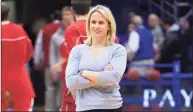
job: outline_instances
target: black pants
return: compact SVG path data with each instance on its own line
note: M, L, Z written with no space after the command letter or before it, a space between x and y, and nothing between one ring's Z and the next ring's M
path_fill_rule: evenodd
M122 107L121 107L117 109L96 109L92 110L82 111L80 112L122 112Z

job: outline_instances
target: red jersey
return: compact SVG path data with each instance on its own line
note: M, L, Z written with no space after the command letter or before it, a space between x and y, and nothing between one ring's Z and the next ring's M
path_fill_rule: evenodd
M10 23L2 25L2 36L1 40L2 44L2 91L0 91L4 94L5 91L8 91L11 95L11 97L22 97L26 96L31 97L35 97L35 95L30 78L26 67L25 64L32 58L33 54L33 49L31 41L22 27L22 26L16 24L12 22L10 22Z
M43 27L42 31L43 43L42 41L43 45L43 50L44 62L44 66L47 67L49 66L49 55L50 41L52 36L61 25L59 22L53 22L51 23L50 23Z
M86 26L86 20L81 20L79 21L78 21L67 27L65 31L65 35L64 37L66 41L66 43L67 51L70 52L73 47L78 44L82 44L85 42L83 41L87 39Z

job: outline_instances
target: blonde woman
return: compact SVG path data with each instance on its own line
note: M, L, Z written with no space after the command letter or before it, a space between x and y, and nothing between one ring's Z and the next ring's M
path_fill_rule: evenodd
M120 88L119 83L125 70L126 66L127 56L126 49L122 45L114 43L115 37L116 28L116 24L113 16L109 8L101 5L97 5L90 10L86 22L86 28L88 37L84 44L78 45L73 48L70 54L66 70L66 84L68 89L73 90L77 90L75 94L76 100L76 111L111 111L109 112L116 111L121 111L122 105L122 99L121 95L119 91Z

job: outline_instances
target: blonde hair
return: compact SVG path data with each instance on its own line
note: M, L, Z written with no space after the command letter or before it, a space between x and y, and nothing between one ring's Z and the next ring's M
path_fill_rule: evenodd
M90 20L91 16L94 12L98 12L104 16L107 20L109 25L109 31L107 33L107 39L105 45L106 46L114 44L115 38L116 29L116 25L115 20L112 13L108 7L102 5L98 5L96 6L95 6L89 11L86 22L86 30L88 38L85 40L85 44L90 45L88 46L92 45L92 38L90 28Z

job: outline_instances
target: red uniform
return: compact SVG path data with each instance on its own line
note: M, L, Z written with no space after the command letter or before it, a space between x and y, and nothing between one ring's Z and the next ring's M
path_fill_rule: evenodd
M60 49L60 53L63 58L68 59L69 54L71 50L75 45L82 44L85 42L83 41L87 39L86 26L86 20L80 20L67 27L67 29L65 31L65 35L64 37L65 39L63 43L61 44ZM64 74L65 76L65 71L67 64L68 63L64 63L63 66L63 75L62 77L64 81L63 94L63 99L61 111L75 111L75 107L76 108L74 100L71 94L66 86L65 78ZM117 38L116 37L115 43L119 43Z
M77 44L83 44L83 42L86 38L87 37L86 30L86 20L81 20L76 22L75 22L66 28L65 32L64 41L61 45L60 48L60 53L63 58L68 59L69 53L73 47ZM75 102L70 92L66 86L65 78L64 74L65 76L65 71L67 63L64 63L63 66L63 75L62 77L64 81L63 90L63 99L62 104L61 111L75 111L76 109Z
M32 44L29 38L24 30L21 26L11 22L10 23L2 25L2 36L1 40L2 44L2 85L1 96L2 110L4 111L11 102L13 106L13 111L26 111L32 108L33 104L32 103L35 96L35 95L29 75L26 67L25 66L26 63L32 58L33 54L33 49ZM8 101L3 99L6 91L10 93L11 99Z

